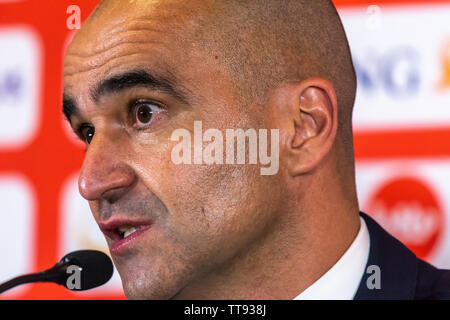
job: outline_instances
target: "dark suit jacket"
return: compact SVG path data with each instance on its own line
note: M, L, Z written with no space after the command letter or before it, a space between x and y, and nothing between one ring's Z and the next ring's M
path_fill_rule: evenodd
M361 281L354 299L358 300L387 299L399 299L403 300L418 299L450 299L450 270L442 270L438 269L416 257L414 253L387 232L368 215L361 213L366 223L370 236L370 250L368 262L366 268L371 265L379 266L380 274L380 289L375 288L369 289L367 285L367 279L374 274L373 272L365 273ZM369 282L374 283L372 277Z

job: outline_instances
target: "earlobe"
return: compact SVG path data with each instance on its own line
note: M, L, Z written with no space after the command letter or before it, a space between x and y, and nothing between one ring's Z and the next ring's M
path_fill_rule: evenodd
M330 82L324 79L308 79L300 83L297 88L296 101L292 103L291 107L294 115L294 125L295 129L291 140L288 165L292 176L300 175L312 170L318 165L330 150L334 142L337 130L337 101L333 87Z

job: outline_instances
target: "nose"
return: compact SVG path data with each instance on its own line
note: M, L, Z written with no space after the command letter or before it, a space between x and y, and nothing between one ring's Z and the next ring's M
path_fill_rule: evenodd
M106 200L109 202L114 202L128 192L135 182L136 178L135 172L123 161L124 157L123 150L119 150L114 146L115 142L104 139L95 138L92 141L87 151L78 181L78 185L80 193L85 199L90 201L99 200Z

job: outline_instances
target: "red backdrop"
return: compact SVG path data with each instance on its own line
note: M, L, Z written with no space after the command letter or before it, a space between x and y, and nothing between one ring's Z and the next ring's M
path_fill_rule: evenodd
M37 80L32 108L26 112L34 128L27 139L21 142L7 144L0 139L0 178L19 177L19 181L25 181L30 190L31 224L28 237L25 241L27 248L25 254L19 249L2 261L3 265L21 253L25 264L24 271L33 272L48 268L58 261L67 246L61 239L66 231L62 230L64 213L63 194L69 179L75 177L81 166L84 152L69 134L61 112L63 50L72 32L66 25L68 17L67 8L74 3L80 7L83 21L96 6L96 0L65 0L45 1L41 0L5 1L0 0L0 58L13 57L14 53L1 46L1 31L25 30L32 36L39 52L34 58L37 64L34 70ZM439 180L450 156L450 121L416 123L414 119L404 125L393 125L381 126L376 122L372 128L363 115L357 117L355 131L355 139L360 199L362 208L379 214L374 216L409 245L419 255L428 260L450 267L445 241L449 243L447 222L450 215L440 188L450 189L450 184L440 184ZM124 299L123 293L117 285L107 290L96 291L88 295L75 294L53 284L34 284L4 297L24 299ZM370 5L377 5L389 15L392 11L401 16L403 8L426 4L435 9L439 6L448 7L448 1L363 1L342 0L335 1L345 21L350 21L346 27L351 28L355 17L370 14L365 10ZM426 237L424 231L403 219L396 204L407 202L413 199L418 199L419 221L419 227L429 225ZM6 76L1 79L2 69L0 63L0 96L13 92L15 82ZM11 252L14 242L3 237L0 249ZM0 206L0 218L14 220L13 213ZM405 163L413 168L398 177L394 168L403 168ZM0 282L13 275L14 269L7 273L0 270ZM424 179L411 176L418 170L422 170ZM390 217L395 206L398 219L393 221ZM425 211L432 219L421 219ZM429 252L433 249L439 251L438 256ZM12 123L23 120L11 118ZM350 41L357 41L358 33ZM405 211L412 213L410 205ZM364 76L364 66L359 72ZM422 241L415 241L422 236ZM439 25L436 30L442 31ZM436 62L439 56L436 52ZM436 166L435 160L440 161Z

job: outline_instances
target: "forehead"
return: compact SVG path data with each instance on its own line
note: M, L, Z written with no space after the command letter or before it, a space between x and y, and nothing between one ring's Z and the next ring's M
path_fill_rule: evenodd
M75 88L79 90L82 84L88 85L96 79L105 77L128 69L149 68L161 75L168 76L174 73L174 69L179 69L185 65L182 60L187 59L186 52L193 52L193 42L189 40L196 26L196 18L204 12L206 7L194 4L198 1L189 1L189 11L183 1L168 0L170 1L149 0L121 1L110 0L105 2L94 12L79 31L70 45L67 51L64 62L64 77L65 91L70 91Z

